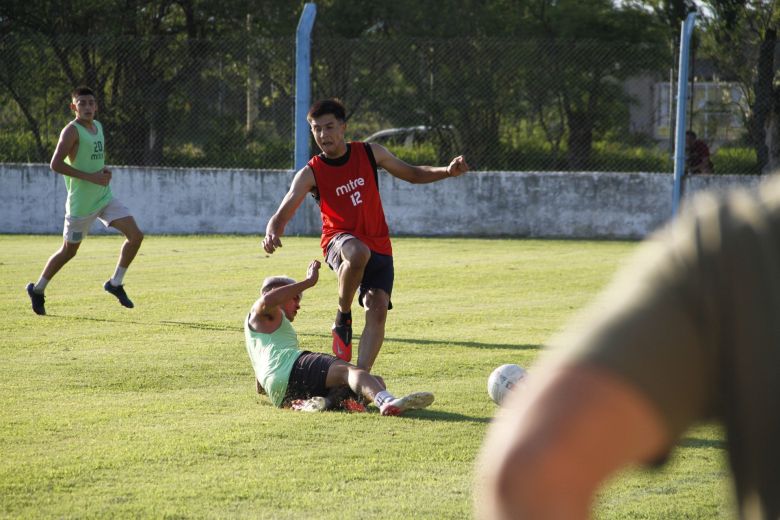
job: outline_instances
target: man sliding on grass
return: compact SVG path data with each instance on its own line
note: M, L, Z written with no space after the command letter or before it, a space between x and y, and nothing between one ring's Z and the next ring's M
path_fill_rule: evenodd
M425 408L433 402L435 396L428 392L417 392L401 398L396 398L386 390L382 381L364 370L330 355L300 350L296 333L291 324L300 308L303 291L317 284L320 262L314 259L308 267L306 279L299 282L285 276L274 276L265 279L261 289L261 296L254 304L245 321L246 348L253 366L259 391L264 389L272 403L279 407L288 406L309 411L319 411L334 407L327 397L334 390L347 385L354 392L375 403L382 415L399 415L407 410Z

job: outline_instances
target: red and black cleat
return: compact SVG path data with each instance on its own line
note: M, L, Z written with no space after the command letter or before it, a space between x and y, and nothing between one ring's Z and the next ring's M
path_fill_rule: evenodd
M333 352L338 358L348 362L351 360L352 354L352 347L351 343L352 339L352 333L351 320L347 320L344 324L340 325L334 324L332 328L333 346L332 345Z

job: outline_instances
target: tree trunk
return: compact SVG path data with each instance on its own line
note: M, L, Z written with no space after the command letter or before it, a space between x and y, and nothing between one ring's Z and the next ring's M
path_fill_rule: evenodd
M755 148L759 173L766 173L770 170L769 157L769 149L767 145L767 125L770 121L773 103L774 54L777 38L776 28L769 28L766 32L760 46L755 87L755 100L752 112L753 116L750 122L750 136Z
M773 92L772 108L767 120L767 124L765 140L767 151L767 157L766 172L776 172L780 167L780 87Z
M589 114L578 114L574 113L569 115L568 120L569 131L568 140L568 151L567 156L569 169L575 171L587 169L589 166L592 148L593 130L593 121Z

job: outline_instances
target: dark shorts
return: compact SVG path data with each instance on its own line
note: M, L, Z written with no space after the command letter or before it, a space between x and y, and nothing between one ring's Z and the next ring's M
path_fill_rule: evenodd
M328 392L326 386L327 375L330 368L337 358L330 355L319 353L313 353L309 351L304 351L297 359L294 364L289 378L287 391L284 398L285 403L295 399L307 399L314 396L326 396Z
M358 304L363 307L363 301L365 294L371 289L380 289L386 292L389 297L392 293L394 278L394 272L393 257L390 255L385 255L377 253L372 250L368 264L366 266L359 288ZM337 272L342 262L341 249L344 243L350 239L355 239L355 237L346 233L342 233L332 238L327 248L325 260L327 264L333 271ZM392 303L390 300L388 309L392 309Z

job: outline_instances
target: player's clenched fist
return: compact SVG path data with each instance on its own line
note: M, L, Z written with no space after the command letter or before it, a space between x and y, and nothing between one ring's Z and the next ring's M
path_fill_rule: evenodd
M448 176L456 177L465 173L469 170L469 166L466 161L464 156L461 155L453 159L447 168Z

